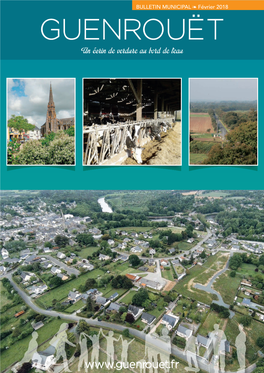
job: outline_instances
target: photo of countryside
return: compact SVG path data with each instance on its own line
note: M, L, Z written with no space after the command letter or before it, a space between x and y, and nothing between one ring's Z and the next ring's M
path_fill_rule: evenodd
M189 150L190 154L189 165L257 165L257 79L251 79L190 79L190 100L189 125L190 143Z

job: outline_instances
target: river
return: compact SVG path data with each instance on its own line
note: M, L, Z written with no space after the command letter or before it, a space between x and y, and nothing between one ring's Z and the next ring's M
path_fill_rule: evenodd
M98 202L100 205L103 213L104 212L109 213L113 213L113 211L111 207L109 205L105 200L105 198L100 198L99 200L98 198Z

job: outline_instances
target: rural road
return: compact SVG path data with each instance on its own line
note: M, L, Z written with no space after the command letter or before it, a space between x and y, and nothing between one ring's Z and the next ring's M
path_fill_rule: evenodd
M216 279L220 276L229 268L229 264L230 258L233 254L232 250L231 252L230 250L230 256L224 268L213 276L207 285L202 285L198 283L193 286L196 288L202 290L209 293L214 294L218 297L218 301L213 301L213 302L218 304L219 305L229 309L229 305L224 302L222 297L221 294L211 287ZM235 314L234 312L230 310L230 318L233 318Z
M220 131L219 133L222 138L226 138L225 137L227 133L227 130L226 129L219 118L218 115L215 114L216 121L217 125L218 131Z

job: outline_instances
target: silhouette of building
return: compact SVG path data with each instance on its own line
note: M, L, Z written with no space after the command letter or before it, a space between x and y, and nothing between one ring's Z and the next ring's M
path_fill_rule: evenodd
M49 134L51 132L55 132L55 133L60 130L65 130L75 125L75 118L67 118L59 119L56 117L55 104L53 98L53 96L52 87L50 83L50 87L49 100L47 108L46 121L41 127L41 135L44 136L45 134Z

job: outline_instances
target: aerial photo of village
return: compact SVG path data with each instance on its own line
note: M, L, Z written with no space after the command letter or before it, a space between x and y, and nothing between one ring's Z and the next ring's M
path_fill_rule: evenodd
M0 281L1 301L1 372L82 372L123 372L144 373L202 371L210 373L230 372L263 373L264 369L264 191L175 190L167 191L80 191L25 191L2 191L1 196L0 240L1 246Z

